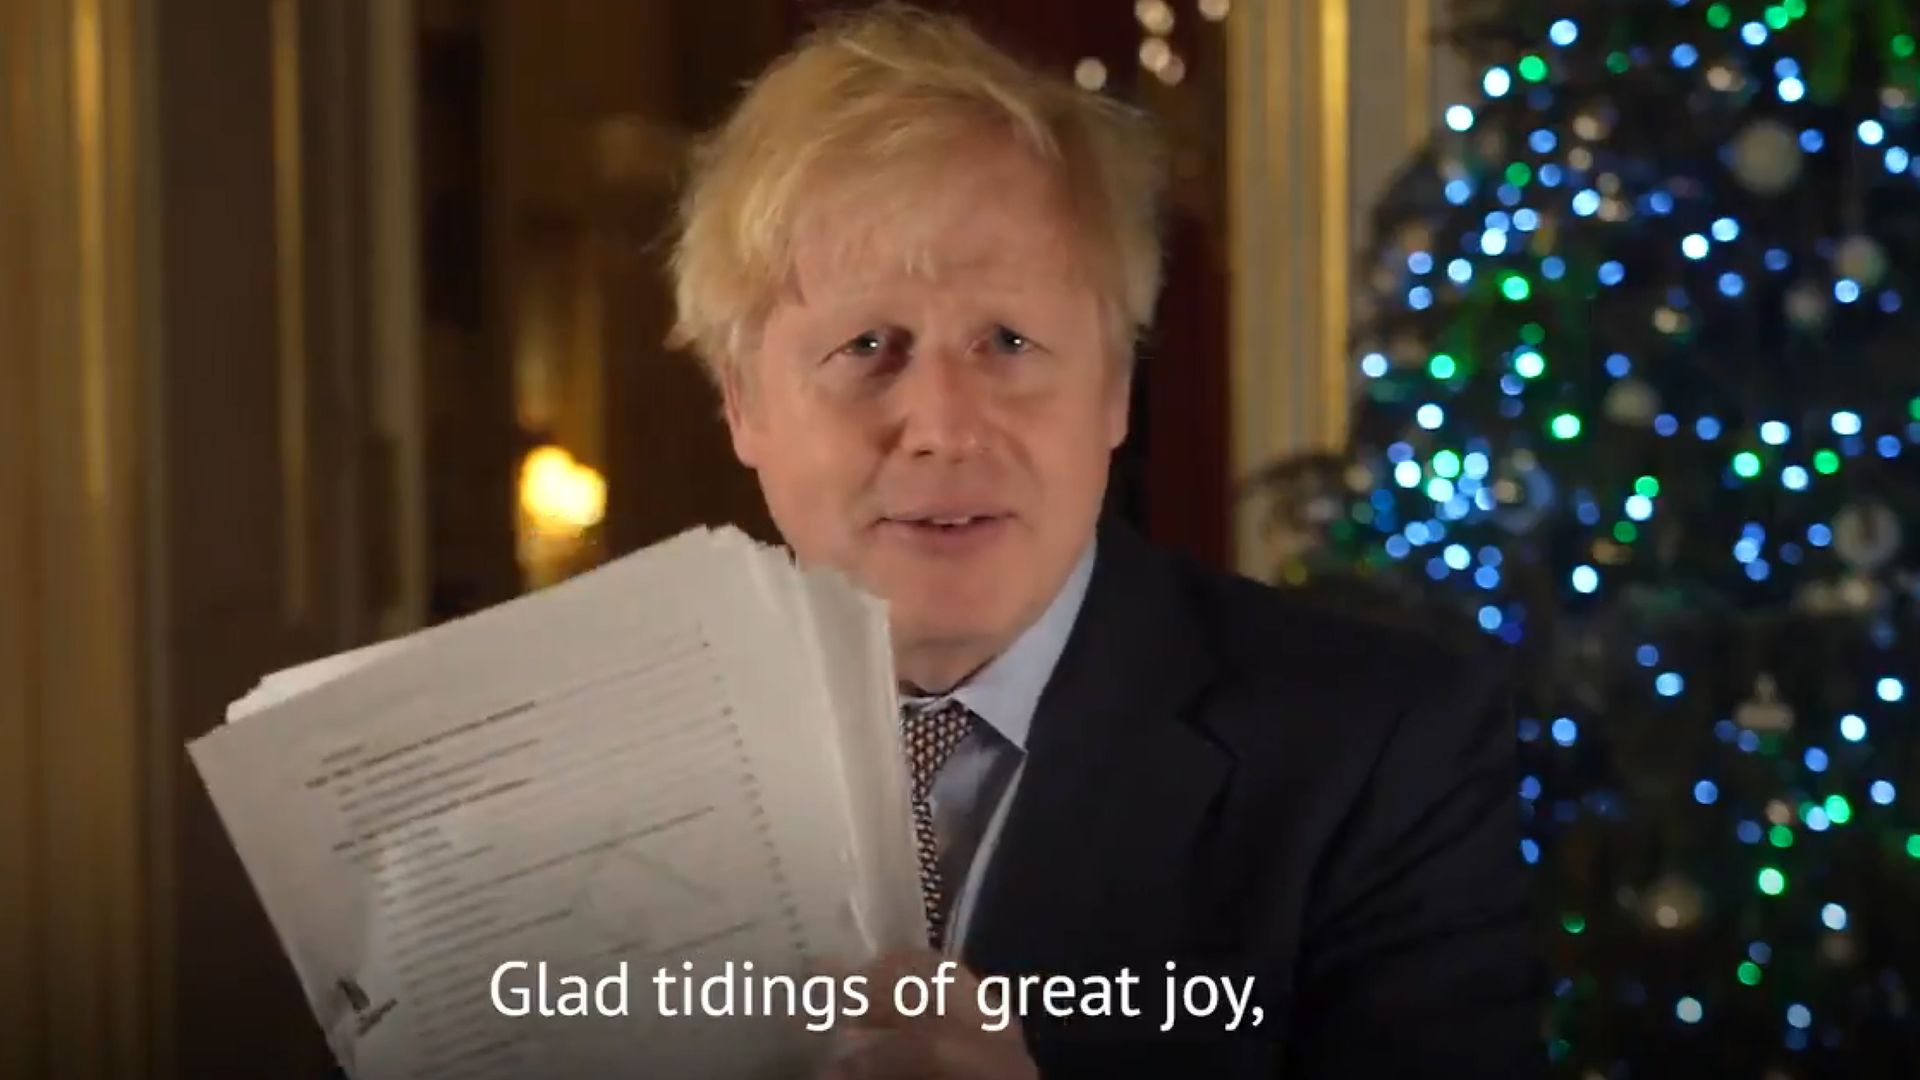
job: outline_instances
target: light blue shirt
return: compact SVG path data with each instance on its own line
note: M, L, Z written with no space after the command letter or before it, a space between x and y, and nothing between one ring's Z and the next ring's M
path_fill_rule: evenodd
M984 875L993 854L1023 768L1028 735L1042 693L1050 679L1083 605L1095 560L1095 543L1091 540L1046 610L1002 653L948 695L905 698L907 706L928 708L952 697L983 720L954 751L936 777L929 796L944 881L961 883L949 915L948 952L957 955L964 943Z

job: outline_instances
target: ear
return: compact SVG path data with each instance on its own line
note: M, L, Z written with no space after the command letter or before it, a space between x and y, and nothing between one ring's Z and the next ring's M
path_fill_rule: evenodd
M747 468L757 468L763 439L755 402L741 370L744 361L737 359L723 365L720 380L724 414L736 458Z
M1108 395L1104 405L1105 414L1104 418L1109 450L1116 450L1126 439L1129 427L1132 382L1135 363L1131 350L1115 355L1113 371L1109 377Z

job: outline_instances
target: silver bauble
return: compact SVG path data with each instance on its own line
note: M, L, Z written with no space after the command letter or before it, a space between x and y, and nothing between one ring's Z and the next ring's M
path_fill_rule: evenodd
M1735 137L1731 145L1730 163L1733 172L1741 184L1753 193L1765 196L1777 195L1791 188L1803 171L1805 154L1795 133L1785 125L1772 119L1763 119L1750 124Z

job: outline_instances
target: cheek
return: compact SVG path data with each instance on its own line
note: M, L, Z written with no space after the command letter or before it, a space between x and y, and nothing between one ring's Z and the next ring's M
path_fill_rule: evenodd
M862 502L872 471L873 452L858 427L841 418L800 409L785 412L764 429L763 451L758 471L768 505L782 529L796 545L834 542L833 537L848 528L854 510Z

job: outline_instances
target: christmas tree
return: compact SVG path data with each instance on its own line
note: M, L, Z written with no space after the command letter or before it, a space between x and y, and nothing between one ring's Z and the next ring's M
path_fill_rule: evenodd
M1494 0L1460 8L1452 37L1474 66L1476 99L1446 108L1444 129L1389 189L1361 273L1369 306L1354 332L1360 389L1349 456L1276 469L1284 526L1322 541L1286 554L1285 576L1338 594L1343 584L1417 601L1511 644L1517 656L1523 859L1536 864L1541 951L1548 970L1542 1039L1558 1076L1914 1076L1920 944L1920 590L1915 547L1902 532L1920 520L1920 83L1914 0Z

